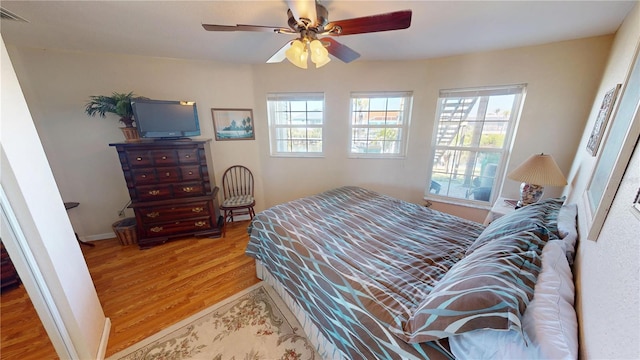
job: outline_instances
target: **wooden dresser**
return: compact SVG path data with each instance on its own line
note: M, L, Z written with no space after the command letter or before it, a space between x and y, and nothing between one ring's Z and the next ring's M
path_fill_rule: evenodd
M1 290L3 291L9 288L13 288L20 284L20 281L16 270L7 252L4 247L1 241L0 243L0 262L1 268L0 272L1 276L0 280Z
M131 200L131 206L135 212L138 242L139 248L147 248L177 237L196 236L220 237L221 233L222 220L217 202L217 189L213 175L213 165L208 157L210 144L210 140L142 140L137 142L117 143L109 144L116 148L129 192Z

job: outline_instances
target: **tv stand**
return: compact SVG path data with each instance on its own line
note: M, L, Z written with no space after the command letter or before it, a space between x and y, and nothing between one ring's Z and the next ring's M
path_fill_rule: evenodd
M135 214L139 248L145 249L180 237L220 237L223 223L217 201L217 187L213 175L213 168L210 158L210 140L191 140L185 141L181 140L159 140L109 144L116 148L131 200L131 206Z

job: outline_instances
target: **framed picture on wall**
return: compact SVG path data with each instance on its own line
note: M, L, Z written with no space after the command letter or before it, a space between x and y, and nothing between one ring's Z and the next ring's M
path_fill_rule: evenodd
M214 127L215 139L219 141L226 140L255 140L253 115L251 109L215 109L211 108Z
M639 187L633 202L632 209L633 214L640 220L640 187Z
M640 47L639 43L625 82L616 111L612 117L610 129L603 144L584 195L585 205L585 213L589 229L587 239L596 240L609 212L615 196L632 154L640 133L640 59L639 55Z
M616 98L620 88L621 88L621 84L617 84L614 88L610 89L605 95L602 103L595 123L587 145L587 150L592 156L596 155L599 146L615 103Z

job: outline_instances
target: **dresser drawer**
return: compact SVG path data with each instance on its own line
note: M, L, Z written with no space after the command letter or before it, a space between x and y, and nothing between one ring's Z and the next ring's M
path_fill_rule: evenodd
M170 184L165 185L161 185L157 184L159 185L139 186L136 188L137 197L138 198L134 200L145 201L152 201L168 199L172 197L172 188Z
M211 214L211 210L209 206L210 202L205 201L168 206L145 207L137 209L142 220L145 224L159 222L164 222L170 220L176 220L187 219L197 217L208 216Z
M181 172L179 168L175 167L166 167L164 168L157 168L156 170L156 174L158 182L175 182L180 181L180 174Z
M157 181L155 169L151 168L145 168L141 169L136 169L131 171L133 178L134 184L136 185L155 184Z
M211 223L211 219L208 217L201 217L192 219L173 221L143 225L142 232L143 237L162 237L182 233L191 233L210 230L212 228Z
M151 153L155 166L172 165L177 164L176 153L172 150L155 150L151 151Z
M126 151L125 153L129 163L133 167L147 166L152 166L153 164L152 158L149 151Z
M182 183L173 185L173 193L175 197L188 197L204 195L205 194L204 187L202 182L194 182L190 183Z
M195 164L199 162L198 149L196 148L193 148L189 149L180 149L177 151L178 155L179 163L182 164Z
M201 170L201 166L181 166L180 168L181 174L181 178L183 181L187 181L202 180Z

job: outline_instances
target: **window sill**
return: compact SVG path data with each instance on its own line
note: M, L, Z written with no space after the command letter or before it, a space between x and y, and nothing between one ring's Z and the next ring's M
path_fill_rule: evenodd
M464 207L485 210L489 210L492 208L492 204L489 202L483 203L481 204L476 202L461 200L463 199L454 199L441 197L429 196L425 196L422 198L426 201Z
M350 154L349 153L348 158L353 159L382 159L397 160L401 160L406 159L406 156L402 155L391 155L369 154Z
M326 156L323 154L301 154L298 153L294 154L270 154L271 157L278 158L323 158Z

